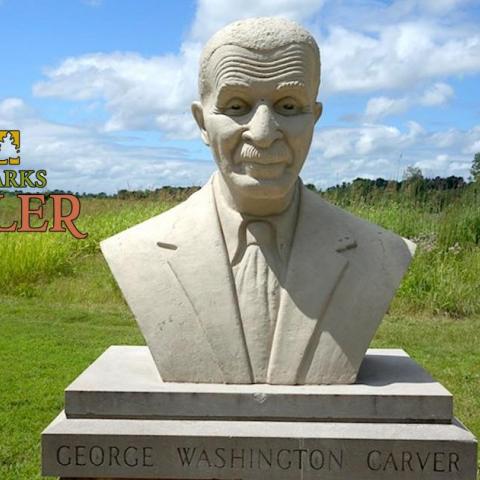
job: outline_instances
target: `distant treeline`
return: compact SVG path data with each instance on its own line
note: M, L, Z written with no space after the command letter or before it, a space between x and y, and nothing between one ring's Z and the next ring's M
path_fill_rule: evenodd
M201 188L197 186L185 187L164 186L156 189L132 190L122 189L113 194L108 194L104 192L96 193L85 193L73 192L69 190L61 190L57 189L53 190L38 192L27 192L20 190L0 190L0 194L7 196L13 196L17 194L32 193L39 193L44 195L48 199L50 195L57 194L69 194L74 195L80 198L99 199L119 199L123 200L136 199L167 200L172 201L181 201L186 199L193 193Z
M371 191L375 189L385 190L390 189L395 191L399 191L413 183L419 188L423 190L435 190L439 191L463 188L467 185L463 177L452 176L446 177L424 178L419 176L413 177L400 181L378 178L374 180L362 178L357 178L351 182L344 182L340 185L333 186L326 189L326 193L350 188L357 189L361 189L364 191ZM307 185L312 188L311 184Z
M436 211L440 212L445 208L460 199L467 197L476 203L480 198L480 184L476 182L467 183L463 177L452 176L446 177L425 178L420 176L416 176L400 181L377 178L376 180L360 178L331 187L320 193L329 200L340 206L349 206L360 203L375 204L395 201L417 205L428 206L432 212ZM314 186L309 184L307 187L315 190Z
M360 178L330 187L324 190L318 189L312 184L307 184L306 187L317 192L327 199L338 205L345 207L360 203L369 204L375 204L394 201L418 205L429 206L431 211L441 211L446 207L460 198L465 199L465 192L476 204L480 199L480 182L466 182L463 177L456 176L425 178L421 174L412 176L400 181L381 178L373 179ZM73 194L81 198L113 199L130 200L153 200L178 202L186 199L193 193L201 188L197 186L186 187L165 186L155 189L135 190L121 189L116 194L98 193L84 193L55 190L42 193L47 197L52 194L64 193ZM13 195L17 193L26 193L21 191L0 191L0 194Z

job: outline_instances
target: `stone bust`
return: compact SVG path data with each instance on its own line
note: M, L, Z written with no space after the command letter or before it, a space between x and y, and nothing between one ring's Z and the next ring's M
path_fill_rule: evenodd
M354 383L364 354L410 262L415 247L409 241L327 203L321 197L305 188L298 176L308 153L315 124L322 112L322 105L316 101L320 80L320 54L314 38L298 24L278 18L258 18L232 23L215 34L206 45L201 57L199 81L200 99L191 106L204 142L211 148L218 170L202 189L178 206L102 242L103 253L145 337L163 381L173 382L304 384Z

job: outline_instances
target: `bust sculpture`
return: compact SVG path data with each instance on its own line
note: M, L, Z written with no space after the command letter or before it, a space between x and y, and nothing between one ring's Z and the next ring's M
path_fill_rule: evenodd
M215 34L206 45L201 57L199 81L200 100L191 106L204 142L210 146L218 169L207 184L182 204L102 242L102 250L146 340L163 381L176 382L300 384L354 383L366 350L410 262L415 247L411 242L325 202L319 195L305 188L298 176L308 153L315 125L322 112L322 105L316 101L320 80L320 54L314 38L298 24L278 18L258 18L232 23Z

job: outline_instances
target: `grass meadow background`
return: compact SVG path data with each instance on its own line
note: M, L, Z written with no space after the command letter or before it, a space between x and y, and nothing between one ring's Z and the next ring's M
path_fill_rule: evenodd
M63 407L63 389L111 344L144 344L143 339L99 251L99 241L109 236L166 210L190 194L189 190L171 194L151 195L144 198L83 198L78 228L90 234L86 240L76 240L68 234L0 234L0 480L31 480L40 478L40 433ZM454 394L455 413L478 438L480 433L480 188L472 184L458 192L420 192L414 183L399 191L371 189L367 193L362 185L335 189L323 194L331 201L366 219L379 224L417 242L418 248L412 266L374 340L373 347L402 347ZM0 225L6 226L19 213L16 197L8 197L0 201Z

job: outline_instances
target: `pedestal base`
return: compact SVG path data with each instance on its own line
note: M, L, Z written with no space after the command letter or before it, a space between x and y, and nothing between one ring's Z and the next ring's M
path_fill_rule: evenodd
M476 446L473 436L459 424L378 424L281 422L153 420L68 420L62 413L44 434L43 474L70 477L168 479L296 479L357 479L400 478L423 479L427 478L474 479Z
M258 384L248 385L204 384L162 382L148 348L144 347L112 346L65 390L65 410L68 418L162 419L267 420L312 421L450 423L453 412L452 395L402 350L396 349L370 349L367 353L355 384L347 385L315 385L289 386Z
M162 383L155 370L151 370L151 358L143 347L117 347L109 350L66 390L66 408L42 434L42 467L44 475L60 476L63 480L86 479L220 479L283 480L451 479L474 480L476 476L476 440L452 415L451 395L401 351L370 350L357 384L337 386L207 385Z

